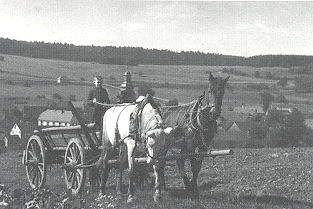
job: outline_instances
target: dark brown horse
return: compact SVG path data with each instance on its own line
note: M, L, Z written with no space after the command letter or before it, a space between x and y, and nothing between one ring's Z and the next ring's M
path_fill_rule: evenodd
M198 100L185 105L166 107L167 106L161 108L164 122L175 129L173 134L175 139L170 146L179 148L181 154L193 153L198 152L205 152L209 150L214 136L217 131L217 124L216 120L220 116L223 96L225 91L225 87L229 78L214 77L210 72L209 77L209 86L204 95L200 96ZM184 182L186 190L190 192L198 198L197 179L202 166L203 157L190 157L191 165L191 169L193 174L191 182L186 174L184 165L186 159L181 159L177 160L178 168ZM164 166L166 162L160 162L160 164ZM163 176L162 184L165 184Z

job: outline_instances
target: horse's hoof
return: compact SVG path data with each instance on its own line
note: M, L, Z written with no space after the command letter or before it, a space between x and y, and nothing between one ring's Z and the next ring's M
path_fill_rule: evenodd
M138 199L134 196L128 196L127 203L129 204L133 203Z

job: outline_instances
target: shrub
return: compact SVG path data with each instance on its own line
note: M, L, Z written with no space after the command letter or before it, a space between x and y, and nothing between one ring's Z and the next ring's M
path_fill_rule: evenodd
M10 80L8 80L5 82L9 85L15 85L14 81L9 79Z
M274 143L273 144L280 147L284 147L299 146L301 141L302 137L306 135L305 131L306 129L304 118L303 114L295 108L296 109L293 109L291 113L287 114L282 112L282 111L277 110L273 110L269 111L265 121L266 122L266 126L270 128L271 132L270 136Z

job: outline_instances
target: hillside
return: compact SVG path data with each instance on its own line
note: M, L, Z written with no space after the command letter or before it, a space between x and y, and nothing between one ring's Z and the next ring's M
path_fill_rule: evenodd
M200 96L207 86L208 72L212 72L216 76L220 76L225 77L230 75L229 86L225 94L223 103L224 109L228 109L233 106L250 105L262 105L259 93L266 91L271 93L276 96L283 94L290 101L290 105L295 104L306 113L310 112L312 103L311 94L297 94L289 85L284 88L277 86L277 80L266 79L262 75L266 75L270 70L274 76L287 76L291 78L294 75L289 73L288 68L262 68L244 67L184 66L142 65L136 66L114 65L106 65L90 62L79 62L31 58L3 54L4 61L0 61L0 78L1 88L0 97L14 96L17 97L35 97L39 95L44 95L48 97L56 93L66 98L71 94L75 95L77 100L85 100L91 86L94 75L102 75L105 79L105 84L109 91L111 98L115 98L117 88L122 82L124 71L131 71L133 83L137 84L143 81L150 84L154 89L156 93L156 97L167 99L177 98L179 102L184 103L190 102ZM56 79L63 75L67 76L71 81L71 85L56 85ZM224 73L224 69L235 69L240 72L246 72L246 76ZM248 84L257 84L260 89L247 89ZM255 71L259 71L261 75L259 79L253 76ZM290 82L292 87L292 79Z
M295 67L306 66L313 63L313 56L297 55L264 55L249 57L244 57L211 53L194 52L190 51L175 52L167 50L145 49L138 47L90 46L76 46L72 44L60 43L29 42L0 38L0 53L37 58L52 59L77 61L90 62L95 62L104 64L123 65L136 66L141 64L148 65L185 65L208 66L241 66L264 67Z

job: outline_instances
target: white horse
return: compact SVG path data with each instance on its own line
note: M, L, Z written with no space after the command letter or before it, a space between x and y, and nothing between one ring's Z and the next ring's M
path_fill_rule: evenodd
M102 171L102 182L100 188L103 192L109 174L108 161L114 147L119 146L122 150L122 145L126 145L127 153L127 160L120 158L120 172L117 183L118 196L121 197L121 180L123 168L122 167L124 162L128 161L129 182L127 203L135 201L134 188L135 188L134 183L135 178L134 168L136 145L139 143L144 143L148 154L148 158L147 163L151 163L156 161L155 158L165 153L169 139L169 135L172 130L170 127L166 128L163 127L164 123L159 110L156 106L152 98L148 95L145 99L145 104L141 109L139 118L138 139L131 134L129 129L130 123L130 117L138 104L127 104L114 106L107 110L103 119L103 134L102 141L104 149L101 156L104 167ZM161 186L165 179L160 179L160 172L163 172L158 168L158 164L153 164L153 166L155 177L155 192L154 199L157 203L161 194Z

